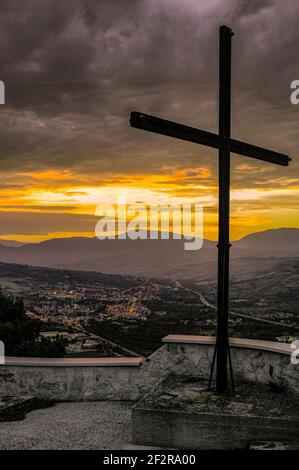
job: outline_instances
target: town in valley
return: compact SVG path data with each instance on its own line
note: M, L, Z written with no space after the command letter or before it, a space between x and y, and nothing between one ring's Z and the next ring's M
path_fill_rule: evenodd
M149 355L161 345L161 339L168 334L185 334L214 335L216 326L216 278L179 280L152 277L148 275L141 277L114 275L88 271L76 271L14 264L0 263L0 276L2 291L11 296L24 298L27 317L38 318L42 323L40 335L50 338L61 336L67 340L67 356L74 357L87 356L91 357ZM290 342L299 335L296 325L297 318L299 261L281 261L279 270L274 271L269 268L261 269L259 273L246 274L232 279L229 325L231 336L256 338L275 341Z

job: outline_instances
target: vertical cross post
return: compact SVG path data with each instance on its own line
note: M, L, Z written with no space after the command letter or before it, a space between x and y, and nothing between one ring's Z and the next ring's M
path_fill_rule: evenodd
M230 150L228 146L224 146L219 149L219 209L218 232L218 282L217 305L217 327L216 350L217 357L216 380L216 389L218 393L223 393L227 388L227 361L229 352L228 331L228 312L229 290L229 212L230 192L229 188L230 184ZM219 79L219 133L225 140L230 138L231 116L231 39L233 34L230 28L223 26L220 28Z

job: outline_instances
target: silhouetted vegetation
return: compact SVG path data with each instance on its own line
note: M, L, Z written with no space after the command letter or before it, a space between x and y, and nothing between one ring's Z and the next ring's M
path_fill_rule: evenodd
M44 337L40 337L40 333L42 324L39 320L28 318L25 314L25 310L23 300L19 298L14 299L5 295L0 291L0 339L4 342L6 355L16 356L47 357L63 357L66 353L66 340L58 336L53 340Z

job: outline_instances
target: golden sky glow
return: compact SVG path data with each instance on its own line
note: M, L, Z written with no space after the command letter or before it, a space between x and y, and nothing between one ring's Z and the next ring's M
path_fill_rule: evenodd
M18 188L9 189L10 175L3 179L8 187L1 190L0 205L2 213L10 213L15 220L27 214L28 220L37 218L41 215L48 217L47 227L36 233L24 230L19 226L19 231L10 231L8 222L6 233L3 226L1 237L25 242L35 242L57 237L82 236L94 236L95 225L98 219L96 209L99 204L115 204L117 197L125 196L129 204L140 202L147 204L179 204L186 203L201 204L204 209L204 237L215 240L217 236L217 178L210 169L204 167L173 170L166 168L159 174L122 174L103 178L100 186L96 184L97 178L90 175L77 175L68 171L49 171L30 173L22 173L13 179L18 183ZM259 187L231 187L231 239L237 239L249 233L270 228L287 227L299 227L298 208L299 185L296 179L283 177L283 186ZM241 163L234 168L236 173L246 172L251 168L249 164ZM52 220L62 220L66 216L66 223L57 226ZM67 220L72 220L69 225Z

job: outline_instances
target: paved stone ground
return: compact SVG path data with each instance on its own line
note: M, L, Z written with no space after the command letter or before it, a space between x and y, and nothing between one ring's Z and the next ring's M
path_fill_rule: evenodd
M131 413L132 403L126 402L70 402L68 403L60 403L50 408L32 411L22 421L6 422L0 423L0 450L15 449L21 450L40 449L69 450L84 449L107 449L111 450L122 449L132 444L131 421Z

